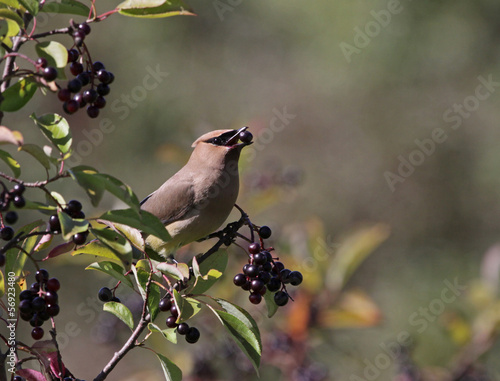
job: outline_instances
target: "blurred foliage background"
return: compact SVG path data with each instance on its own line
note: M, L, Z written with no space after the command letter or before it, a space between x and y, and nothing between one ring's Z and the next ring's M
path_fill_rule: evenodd
M265 344L261 380L276 379L313 380L395 379L397 373L414 367L433 379L447 379L445 368L452 369L465 353L473 352L474 372L485 371L491 380L500 380L500 344L494 340L498 319L496 295L498 270L496 249L485 258L483 254L499 240L500 204L499 102L498 86L493 85L487 99L478 101L456 129L446 118L446 112L475 94L481 79L499 81L500 2L493 0L396 1L400 12L391 14L386 26L373 27L374 13L389 9L394 0L343 0L307 3L300 1L189 1L198 16L143 21L115 15L93 27L86 41L94 60L101 60L116 76L108 102L97 120L91 120L81 112L69 117L77 147L74 164L89 164L130 184L141 199L181 167L190 153L190 143L207 130L249 126L257 141L242 158L242 187L239 202L257 224L268 224L274 231L271 239L282 259L304 272L307 284L304 293L270 320L230 283L245 261L236 248L231 248L230 267L217 291L240 302L261 322ZM95 295L105 281L98 273L87 274L73 257L52 262L51 273L62 279L60 329L71 337L63 353L67 364L78 377L91 379L125 339L126 329L101 311ZM257 380L248 362L228 345L212 316L195 318L203 336L195 347L182 344L171 348L172 358L192 380L226 379ZM111 380L161 379L160 369L148 351L134 350L112 373ZM26 141L40 139L27 114L62 111L55 95L37 95L21 114L5 115L4 124L23 131ZM447 137L392 189L384 176L388 170L399 177L398 166L419 148L414 140L430 139L439 127ZM407 354L383 364L384 344L394 342L406 331L412 338ZM355 46L355 37L370 24L374 29L365 46L347 58L340 44ZM355 272L339 284L331 285L342 252ZM447 281L465 286L452 302L442 297ZM94 214L83 194L68 180L64 192L84 201L86 214ZM151 70L162 72L154 88L145 90L144 80ZM61 26L62 17L39 20L39 27ZM97 1L99 12L114 8L116 1ZM377 372L366 374L368 364L378 361ZM113 127L103 132L102 119L110 120ZM287 123L282 125L276 115L288 114ZM101 208L117 207L110 197ZM70 37L58 37L61 42L70 44ZM422 308L432 311L423 319Z

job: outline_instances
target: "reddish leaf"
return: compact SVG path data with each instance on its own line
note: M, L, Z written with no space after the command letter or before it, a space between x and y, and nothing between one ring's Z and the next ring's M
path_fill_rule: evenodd
M46 258L42 259L44 261L48 259L56 257L60 255L71 251L74 249L75 245L73 242L66 242L55 247L50 251Z
M43 374L38 371L31 369L21 369L16 371L16 374L24 378L28 381L47 381Z

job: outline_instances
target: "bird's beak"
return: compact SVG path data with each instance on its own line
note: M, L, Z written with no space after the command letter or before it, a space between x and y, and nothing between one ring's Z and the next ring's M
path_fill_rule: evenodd
M244 143L244 142L237 144L239 140L239 134L244 131L248 129L248 127L243 127L236 131L236 133L226 142L225 146L231 147L232 146L244 146L252 144L254 142Z

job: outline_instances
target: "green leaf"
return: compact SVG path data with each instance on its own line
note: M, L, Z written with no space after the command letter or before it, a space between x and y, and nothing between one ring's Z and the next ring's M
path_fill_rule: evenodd
M23 145L19 147L19 150L26 152L32 156L44 167L48 170L51 168L51 162L50 157L47 156L42 148L37 145L33 144L23 144Z
M189 268L186 263L181 263L171 264L164 262L157 265L157 270L159 270L164 274L178 280L184 280L189 278Z
M61 153L65 154L69 152L71 147L72 141L71 132L68 124L65 118L57 114L45 114L37 118L34 112L30 117L41 130L42 132L52 144L58 148Z
M177 322L182 322L188 320L197 314L201 309L201 303L197 300L193 298L187 297L181 298L182 301L180 307L179 305L180 311L180 313Z
M28 101L32 98L37 88L37 83L33 81L29 78L23 78L13 85L7 88L2 94L4 99L0 105L0 111L9 112L13 112L17 111L26 105Z
M57 215L58 215L61 226L62 231L62 235L65 240L69 240L77 233L81 233L87 231L89 227L88 221L84 219L74 219L70 217L66 212L58 211Z
M276 313L278 309L278 305L275 303L274 298L275 293L273 292L269 292L269 291L264 294L264 301L265 301L268 312L268 317L271 318Z
M2 3L9 7L16 8L14 9L19 9L21 8L21 4L16 0L1 0L0 3Z
M231 335L233 339L240 348L247 356L258 374L258 371L262 350L262 348L259 329L255 321L247 311L223 299L214 299L224 310L218 310L209 305L208 306L218 317L221 322Z
M104 244L111 249L118 255L124 266L124 268L128 268L132 260L132 247L128 241L122 235L117 232L110 229L104 229L90 228L90 232L96 236L100 242Z
M24 267L27 257L24 251L31 253L36 244L40 237L38 236L29 237L23 241L22 246L24 250L19 250L14 248L7 251L6 256L5 273L8 274L11 272L14 272L15 276L20 276L21 272ZM21 233L26 234L36 231L41 226L46 224L46 222L42 220L37 220L20 228L16 233L17 234Z
M68 57L67 48L59 42L53 41L43 41L45 42L38 43L35 47L38 56L47 60L49 66L60 68L64 68L67 64Z
M159 311L160 292L158 284L151 283L149 288L148 305L148 309L151 316L151 321L154 321ZM136 279L139 289L139 291L144 301L146 300L146 291L150 273L140 268L136 268L135 266L132 266L132 270Z
M169 359L162 355L158 353L156 353L157 356L161 364L164 374L166 381L182 381L182 371L172 362Z
M11 37L18 35L20 28L19 24L15 21L11 19L0 19L0 42L9 47L12 47L12 42ZM6 53L4 52L2 56Z
M148 323L148 329L152 332L157 332L161 334L164 338L175 344L177 343L177 336L175 328L169 328L164 330L160 330L162 329L156 325L152 323Z
M38 12L39 8L39 2L36 0L18 0L20 4L22 4L28 11L32 16L36 16Z
M139 215L134 209L123 209L119 210L115 210L109 211L100 216L99 219L105 220L122 224L138 229L148 234L151 234L165 241L171 240L171 238L164 226L159 219L150 213L142 210L139 211Z
M102 198L105 188L100 179L94 175L98 173L95 169L85 166L80 166L72 168L68 171L73 179L85 190L89 197L93 206L97 206Z
M84 254L91 255L98 257L106 258L113 261L117 263L123 267L126 268L122 263L120 256L113 250L109 247L98 240L93 240L87 244L78 248L71 253L72 256L80 255Z
M137 198L130 187L112 176L97 172L94 168L86 166L78 166L69 170L70 174L87 193L91 199L92 204L95 206L99 203L102 197L104 190L106 190L124 202L135 210L139 211L140 206Z
M37 210L44 212L46 214L53 214L57 209L57 207L48 205L38 202L34 201L26 200L26 205L22 208L24 209Z
M22 18L15 12L9 9L7 9L3 8L5 9L0 9L0 18L3 18L12 20L16 22L20 28L23 28L24 27L24 23Z
M16 178L17 178L21 175L20 165L9 153L2 150L0 150L0 159L2 160L9 166L13 173Z
M121 320L123 322L133 331L134 327L134 323L131 311L127 308L124 304L116 302L108 302L103 305L103 310L111 313Z
M60 2L52 1L46 3L41 10L41 12L51 13L66 14L77 15L85 17L88 17L90 13L90 9L85 5L78 1L74 0L61 0Z
M100 262L95 262L85 268L90 269L100 271L111 276L112 277L132 288L134 288L133 284L129 277L125 276L123 273L123 268L115 263L107 261Z
M193 259L193 268L196 277L193 288L188 292L192 294L202 294L209 290L222 275L227 267L228 259L228 255L226 250L220 250L210 256L198 266L195 256ZM194 269L198 267L198 271ZM197 271L199 275L197 277Z
M119 13L126 16L144 18L158 18L179 15L196 15L190 11L188 6L181 0L160 1L156 0L127 0L117 6Z

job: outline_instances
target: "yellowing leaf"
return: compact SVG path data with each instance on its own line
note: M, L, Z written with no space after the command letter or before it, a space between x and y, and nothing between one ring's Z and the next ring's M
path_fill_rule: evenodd
M382 316L380 310L376 305L366 294L361 291L350 291L343 293L338 303L335 307L322 312L319 317L319 322L321 326L329 328L355 328L370 327L378 324L381 320Z

